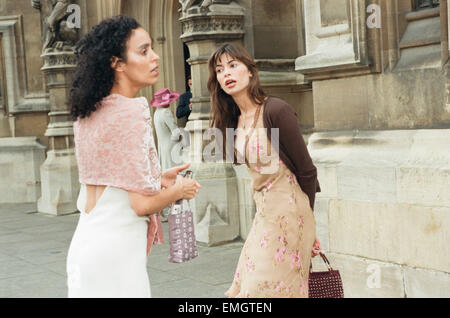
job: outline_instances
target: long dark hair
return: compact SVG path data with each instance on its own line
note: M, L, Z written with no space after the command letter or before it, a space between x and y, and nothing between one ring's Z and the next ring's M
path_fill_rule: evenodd
M246 65L252 75L247 89L250 97L255 104L262 105L267 95L264 92L261 87L256 63L246 49L241 46L236 44L227 43L220 46L217 50L213 52L208 61L209 71L208 89L210 93L211 101L211 108L210 127L221 129L224 141L223 146L223 154L225 159L226 153L225 148L228 143L226 139L226 128L237 129L238 118L241 113L239 108L232 97L223 91L217 79L216 68L218 62L223 54L227 54L234 59L239 61Z
M114 71L111 66L112 57L116 57L126 62L127 42L131 35L133 30L140 27L139 23L134 19L123 15L119 15L114 17L103 20L77 42L75 49L75 54L77 63L67 103L70 108L73 119L88 117L90 113L96 111L96 104L109 94L114 82Z

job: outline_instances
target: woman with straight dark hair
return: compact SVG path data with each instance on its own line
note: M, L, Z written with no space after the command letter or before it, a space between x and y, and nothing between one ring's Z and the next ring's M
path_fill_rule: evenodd
M80 192L77 202L80 218L69 248L67 259L68 297L151 297L150 285L146 267L148 254L153 244L162 242L162 231L159 212L174 201L194 198L200 185L193 180L178 177L178 173L187 168L189 164L161 173L152 133L152 123L147 98L135 96L141 88L155 84L158 79L158 55L152 50L152 41L148 33L132 17L116 16L98 24L76 44L77 65L68 101L74 120L74 138L80 185Z
M318 255L321 247L316 235L316 223L313 213L315 193L320 191L316 169L311 160L299 127L296 114L290 105L278 98L266 95L261 88L256 65L249 53L242 46L231 44L223 44L209 58L210 77L207 85L211 95L211 126L220 130L225 139L223 146L223 158L234 158L235 163L246 163L251 175L255 202L257 210L253 224L240 256L232 285L225 294L229 297L308 297L308 282L311 257ZM232 140L227 139L227 128L236 129Z

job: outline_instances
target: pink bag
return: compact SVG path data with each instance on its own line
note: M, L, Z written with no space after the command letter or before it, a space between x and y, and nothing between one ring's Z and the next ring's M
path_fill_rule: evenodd
M188 261L198 256L198 250L196 245L196 241L194 229L193 213L190 208L188 200L178 200L172 206L168 216L169 234L169 241L170 249L169 262L176 263L180 263ZM185 177L191 177L193 171L187 171Z

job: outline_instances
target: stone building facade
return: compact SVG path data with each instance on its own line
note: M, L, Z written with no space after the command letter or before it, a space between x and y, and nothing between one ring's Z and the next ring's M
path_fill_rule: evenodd
M184 93L188 74L193 78L193 109L186 128L191 133L191 147L184 158L192 162L196 177L204 187L194 202L197 240L211 246L247 236L255 211L252 199L250 178L245 166L206 162L201 159L205 144L202 135L209 126L209 96L206 84L208 76L207 59L214 48L224 42L241 42L256 58L265 92L288 101L295 109L312 157L318 169L322 192L317 195L315 212L319 239L333 266L341 271L347 297L449 297L450 271L450 149L449 0L174 0L22 0L12 1L0 0L0 205L21 205L23 212L36 211L57 215L75 212L78 183L71 122L64 102L73 68L73 43L102 19L121 13L132 16L152 35L156 52L160 55L160 80L156 85L142 90L140 94L150 99L154 91L166 87ZM71 13L77 13L81 23L70 30ZM65 25L64 33L52 32L52 25ZM313 262L314 269L325 268L317 257Z

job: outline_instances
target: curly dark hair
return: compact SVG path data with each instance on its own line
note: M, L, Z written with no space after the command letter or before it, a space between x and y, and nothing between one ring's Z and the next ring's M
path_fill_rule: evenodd
M71 114L74 119L87 117L96 110L96 104L109 94L114 82L114 71L111 66L111 58L118 57L126 62L127 42L131 35L133 30L141 27L135 19L124 15L119 15L104 20L94 27L75 44L75 55L77 63L67 103L71 110Z

